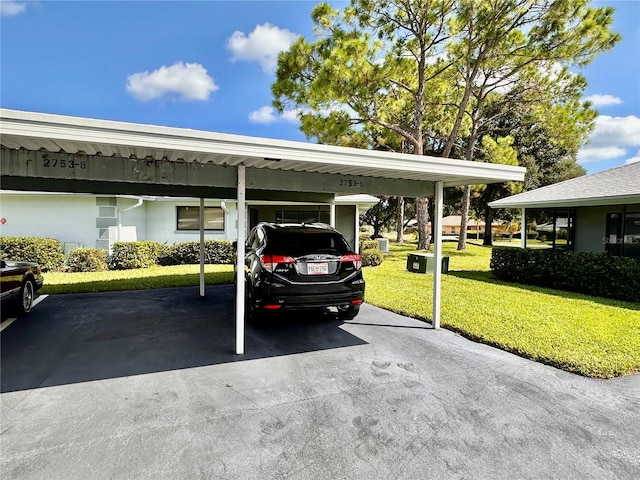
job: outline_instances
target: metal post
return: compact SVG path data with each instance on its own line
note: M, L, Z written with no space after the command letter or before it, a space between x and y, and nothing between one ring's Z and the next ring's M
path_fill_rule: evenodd
M526 222L526 208L522 208L521 211L521 244L521 248L526 248L527 233Z
M359 205L357 204L354 206L355 210L354 235L354 244L353 248L356 253L360 253L359 248L359 227L360 229L359 220Z
M200 258L200 288L199 292L201 297L205 297L205 275L204 271L205 257L205 248L204 241L205 243L204 232L204 198L200 198L199 218L200 226L200 252L199 250Z
M330 226L334 228L335 228L336 224L336 217L335 200L332 200L330 204Z
M433 300L432 323L432 328L436 329L440 329L441 284L442 262L442 229L441 229L443 213L443 185L440 180L435 183L435 218L433 223L434 249L434 263L433 286Z
M245 224L246 197L245 166L241 163L237 169L238 174L237 185L237 248L236 271L236 354L244 354L245 332L245 287L244 266L246 229Z

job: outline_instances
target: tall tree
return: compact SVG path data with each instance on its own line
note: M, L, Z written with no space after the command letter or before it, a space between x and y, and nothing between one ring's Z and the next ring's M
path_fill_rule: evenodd
M575 92L576 80L568 78L567 65L585 66L600 52L610 48L620 39L610 31L613 9L588 9L588 1L564 1L492 0L483 2L464 0L457 3L458 10L453 22L453 32L456 36L450 47L450 55L457 60L453 65L459 80L455 83L463 89L457 109L456 121L442 153L446 157L460 137L458 127L465 115L470 117L471 124L470 135L466 140L465 159L474 160L476 144L483 133L497 136L495 132L487 131L488 118L484 111L497 101L507 106L503 111L543 104L547 105L567 95L564 91ZM463 194L461 232L466 231L471 187L466 185ZM460 235L458 249L466 248L466 235ZM565 116L566 121L574 123L578 120Z
M353 138L364 139L370 131L379 132L378 138L399 137L404 140L409 153L424 155L425 125L432 125L435 135L443 135L439 129L445 124L448 109L444 107L446 87L442 74L451 66L444 59L444 49L449 38L448 15L456 0L402 0L388 1L352 0L350 7L340 12L323 3L313 9L312 15L318 40L310 43L301 38L279 56L276 80L272 88L275 107L282 112L286 108L298 109L303 133L323 143L353 144ZM419 220L419 248L428 248L429 240L425 219L428 219L428 198L422 198L415 201Z
M373 138L405 141L409 152L416 154L435 153L445 157L463 152L468 161L474 159L481 130L479 123L488 98L503 91L518 92L521 98L532 95L531 78L553 70L553 66L586 65L600 52L612 47L620 37L610 31L613 11L612 7L590 8L588 0L352 0L348 8L338 11L323 3L314 8L312 13L317 41L309 42L301 38L279 56L276 82L272 87L275 107L280 111L290 108L298 110L303 133L323 143L363 146ZM419 224L419 249L428 247L427 225L429 205L427 197L415 201ZM477 132L472 131L475 114Z

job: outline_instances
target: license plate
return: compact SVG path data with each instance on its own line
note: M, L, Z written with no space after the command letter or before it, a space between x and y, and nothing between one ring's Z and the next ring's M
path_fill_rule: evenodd
M307 266L307 273L310 275L319 275L328 274L328 263L324 262L326 263L308 263Z

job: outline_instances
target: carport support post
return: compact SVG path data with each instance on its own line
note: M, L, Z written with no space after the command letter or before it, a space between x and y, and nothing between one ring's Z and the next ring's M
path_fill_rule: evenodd
M330 226L334 228L335 228L336 222L336 217L335 200L332 200L330 204Z
M433 300L432 323L432 328L436 329L440 328L441 285L442 261L442 234L443 198L443 185L440 180L435 183L435 209L434 213L435 217L432 222L434 241L434 263L433 286Z
M521 248L526 248L527 238L526 214L526 208L522 208L521 211Z
M237 182L237 237L236 280L236 354L244 354L245 334L245 326L244 321L245 311L245 282L244 269L245 247L245 239L246 235L245 228L246 193L245 170L245 166L241 163L237 168L238 177Z
M204 241L205 243L204 234L204 198L200 198L199 218L200 228L200 252L199 250L200 258L200 296L203 297L205 296L205 277L204 270L205 254Z

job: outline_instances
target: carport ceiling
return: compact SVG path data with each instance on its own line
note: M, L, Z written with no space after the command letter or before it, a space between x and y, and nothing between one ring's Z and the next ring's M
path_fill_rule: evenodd
M191 163L233 167L243 163L248 170L254 169L356 176L374 178L429 182L431 191L433 182L440 181L444 187L460 185L524 180L524 169L519 167L413 155L244 136L148 125L0 109L0 124L1 144L5 149L88 155L104 158L121 158L161 160L173 163ZM373 193L362 189L354 188L352 193ZM6 169L11 168L3 162L3 176L9 174Z

